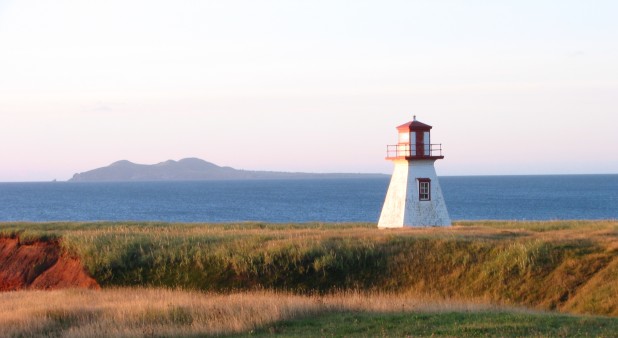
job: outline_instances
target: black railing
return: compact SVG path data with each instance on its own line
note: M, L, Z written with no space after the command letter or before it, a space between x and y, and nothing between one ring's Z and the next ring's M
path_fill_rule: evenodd
M399 144L397 145L387 145L387 158L411 158L438 157L442 157L442 144Z

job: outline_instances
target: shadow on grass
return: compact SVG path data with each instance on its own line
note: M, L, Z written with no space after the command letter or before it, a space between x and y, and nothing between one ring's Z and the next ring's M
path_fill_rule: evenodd
M280 335L288 337L333 336L375 337L379 336L396 337L415 336L440 336L463 337L494 336L505 337L539 336L564 337L593 336L602 337L615 336L618 331L618 318L574 316L540 313L512 312L461 312L439 313L400 313L390 314L345 312L325 314L318 316L285 321L268 325L252 332L235 335L229 337L257 337L274 335Z

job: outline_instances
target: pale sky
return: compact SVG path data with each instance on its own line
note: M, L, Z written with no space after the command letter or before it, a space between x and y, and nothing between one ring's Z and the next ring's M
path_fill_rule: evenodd
M585 0L577 1L367 1L219 0L215 1L59 0L0 0L0 181L66 180L74 174L125 159L145 165L190 156L241 169L316 172L391 172L393 164L384 160L386 145L396 143L396 126L411 120L415 113L421 122L433 125L432 142L443 144L445 159L437 162L438 175L618 173L618 1Z

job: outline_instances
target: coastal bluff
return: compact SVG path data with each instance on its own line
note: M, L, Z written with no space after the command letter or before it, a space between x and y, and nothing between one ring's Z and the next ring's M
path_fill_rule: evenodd
M21 241L19 237L0 237L0 292L27 289L45 289L82 288L97 289L101 288L94 278L88 275L79 258L68 254L63 251L58 240L45 240Z

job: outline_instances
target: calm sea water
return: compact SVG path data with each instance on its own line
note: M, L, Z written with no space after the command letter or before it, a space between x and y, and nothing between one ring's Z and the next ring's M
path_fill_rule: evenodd
M189 182L74 183L63 182L45 183L0 183L0 221L49 221L138 220L181 222L226 222L241 221L296 222L320 221L327 222L377 222L390 178L363 179ZM511 176L441 177L440 181L451 218L457 220L496 219L501 220L594 219L618 219L618 175L565 175L561 176Z

